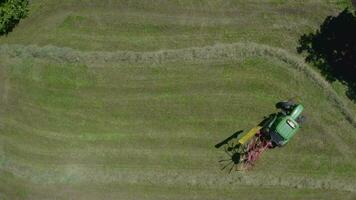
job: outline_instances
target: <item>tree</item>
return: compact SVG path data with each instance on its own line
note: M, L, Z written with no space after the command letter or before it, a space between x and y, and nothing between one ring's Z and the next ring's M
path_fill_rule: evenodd
M336 16L328 16L324 21L318 30L313 33L302 35L299 41L299 45L297 49L298 53L307 52L306 61L312 63L320 69L322 74L325 75L328 81L333 81L338 80L342 83L348 86L347 94L352 100L356 101L356 10L353 14L347 8Z
M8 34L8 33L12 31L14 27L18 24L21 19L27 16L28 12L28 7L29 1L27 0L0 0L0 35Z

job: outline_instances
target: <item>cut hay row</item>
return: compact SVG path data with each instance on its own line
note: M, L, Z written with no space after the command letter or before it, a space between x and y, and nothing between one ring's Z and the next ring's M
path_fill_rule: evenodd
M76 164L60 165L33 170L22 163L8 159L3 168L10 171L18 176L30 181L35 184L64 184L70 181L71 183L80 184L95 182L95 183L104 185L109 183L134 184L138 184L176 186L192 186L202 188L228 188L232 189L241 186L266 187L273 187L275 186L291 188L316 189L327 190L350 192L356 192L355 184L354 180L330 176L317 178L305 175L288 173L282 178L277 176L273 173L266 174L265 172L251 173L237 173L219 176L215 174L211 174L207 171L199 169L186 171L185 169L177 170L171 170L156 168L151 168L145 167L144 171L139 170L139 168L130 166L126 168L121 167L110 169L105 169L100 166L93 165L89 167L85 165Z
M103 67L105 63L148 64L160 64L168 62L201 62L223 60L239 60L254 56L259 56L271 58L275 58L289 64L296 69L302 72L324 90L330 99L352 125L356 128L356 118L347 108L346 104L331 87L329 83L318 73L308 65L300 58L282 49L254 43L235 43L233 44L219 44L212 46L185 48L186 49L165 50L150 52L116 51L118 52L82 52L69 48L61 48L53 46L37 47L38 46L7 45L0 46L0 55L7 55L14 58L35 58L48 59L59 62L82 63L89 65L98 64Z

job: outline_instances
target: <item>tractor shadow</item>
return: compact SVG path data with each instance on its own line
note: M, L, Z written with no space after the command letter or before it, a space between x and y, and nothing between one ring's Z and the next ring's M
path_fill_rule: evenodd
M244 130L240 130L234 133L233 134L222 141L215 145L215 148L219 148L225 145L228 145L230 141L234 140L232 139L237 139L240 134L243 133Z
M228 169L229 174L235 167L235 170L239 170L238 165L242 162L243 154L240 150L241 150L241 146L238 142L239 136L245 131L244 130L240 130L213 146L218 149L223 149L224 153L228 156L224 159L220 159L218 162L221 167L222 165L221 169L222 171L226 169ZM269 119L272 114L268 116L264 116L262 121L257 125L259 126L263 126L267 123Z
M241 146L237 142L238 137L244 132L243 130L239 130L217 144L214 147L218 149L223 147L224 152L228 157L225 159L221 159L218 161L221 166L222 164L221 170L225 170L227 167L230 174L233 169L233 168L237 166L240 162L241 155L237 150Z

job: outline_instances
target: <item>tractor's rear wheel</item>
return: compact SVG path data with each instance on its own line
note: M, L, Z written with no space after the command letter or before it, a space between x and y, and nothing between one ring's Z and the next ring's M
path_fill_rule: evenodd
M295 103L291 101L280 101L282 102L278 102L276 105L276 108L279 109L286 110L284 111L290 110Z
M306 117L302 115L300 116L296 119L296 120L298 124L303 125L305 123L306 119Z

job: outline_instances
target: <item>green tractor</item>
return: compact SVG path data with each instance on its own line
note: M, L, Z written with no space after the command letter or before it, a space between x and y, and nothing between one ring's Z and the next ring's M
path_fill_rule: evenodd
M289 142L289 141L295 134L300 128L300 127L304 122L305 118L302 114L304 107L302 104L297 104L291 101L283 101L285 102L280 102L275 105L280 111L280 112L272 114L262 125L261 133L265 138L271 142L273 147L280 147L284 145Z
M264 151L270 148L281 147L287 144L300 128L303 123L305 118L302 114L304 107L302 104L294 103L294 102L290 100L276 103L276 107L279 111L270 115L256 127L252 129L241 137L238 137L237 145L233 143L224 151L232 158L225 160L221 160L221 162L230 161L226 167L232 163L235 164L237 170L242 170L251 168ZM234 165L230 170L231 171Z

